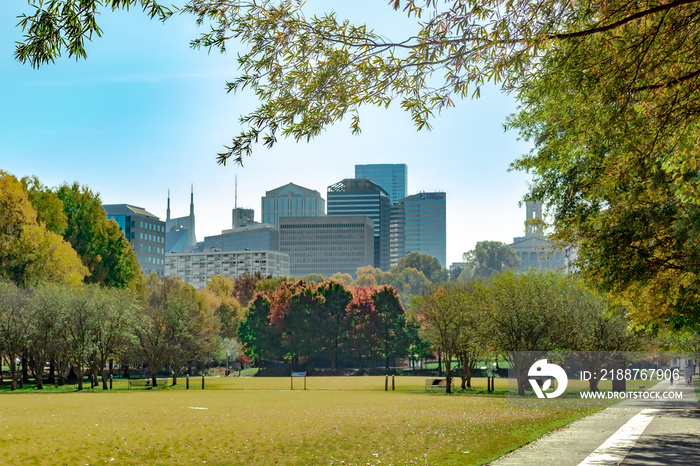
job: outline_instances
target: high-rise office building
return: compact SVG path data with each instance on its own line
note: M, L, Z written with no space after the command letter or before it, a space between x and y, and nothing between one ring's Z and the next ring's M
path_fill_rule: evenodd
M362 165L355 165L355 179L366 178L382 187L389 195L390 203L394 204L407 196L407 186L408 182L407 173L407 164L364 164Z
M289 254L290 272L292 276L299 277L314 273L329 277L337 272L350 274L355 278L357 268L374 264L374 233L373 222L368 216L355 216L297 217L280 217L280 252Z
M369 179L345 179L328 187L327 198L328 208L328 216L337 216L358 215L370 217L374 223L374 266L384 271L388 271L390 267L389 243L390 229L391 206L388 193L380 186Z
M282 217L308 217L325 216L325 202L318 191L308 189L289 182L288 184L266 192L266 195L262 199L262 223L273 224L278 230L280 225L279 220Z
M108 217L116 222L128 241L132 244L143 272L147 275L154 272L159 276L164 276L165 260L165 222L160 221L158 217L142 208L126 204L102 205Z
M170 191L168 191L166 218L166 250L169 252L177 252L194 247L196 243L194 207L193 186L191 192L190 212L188 216L177 218L171 218L170 211Z
M402 257L412 252L417 252L433 256L439 259L444 268L446 264L446 192L424 192L406 197L398 202L403 208L403 214L404 220L403 225L404 235Z

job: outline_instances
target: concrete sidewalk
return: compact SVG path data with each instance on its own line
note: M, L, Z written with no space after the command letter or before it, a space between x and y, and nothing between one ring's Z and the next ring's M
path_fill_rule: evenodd
M684 399L670 401L628 400L570 424L506 455L490 464L496 466L551 465L563 466L586 465L679 465L700 464L700 414L694 389L683 384L672 386L665 382L649 390L681 391Z

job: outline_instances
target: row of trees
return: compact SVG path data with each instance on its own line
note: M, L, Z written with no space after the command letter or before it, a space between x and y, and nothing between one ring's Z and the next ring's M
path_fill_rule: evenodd
M496 275L488 281L477 280L437 285L429 294L413 299L413 310L422 330L422 334L444 357L448 391L452 374L451 362L455 357L459 363L462 388L470 386L471 371L479 361L507 358L516 372L519 393L523 394L527 384L527 370L535 360L533 355L539 352L558 350L591 351L630 351L640 344L640 338L628 331L628 321L621 310L612 306L601 296L585 287L581 279L556 273L533 270L527 273L516 274L511 271ZM597 390L597 380L593 380L590 389Z
M101 376L104 389L107 382L106 366L116 360L128 371L129 363L140 365L146 362L155 387L157 371L165 365L171 370L174 385L183 368L196 362L212 360L216 355L225 349L226 339L219 336L218 306L207 299L208 294L199 292L177 279L157 279L151 276L145 295L139 296L127 289L109 288L97 285L72 286L63 284L48 284L33 288L22 288L7 282L0 282L0 355L6 362L12 377L12 390L16 389L22 369L33 372L38 388L42 388L45 363L50 362L49 379L64 383L72 370L77 379L79 391L83 384L83 375L87 370L95 386Z
M322 356L331 360L332 368L339 368L341 359L353 359L360 362L367 361L376 369L379 358L384 357L388 371L390 358L406 356L417 335L414 328L407 324L405 311L394 288L386 286L376 287L355 286L349 290L340 282L328 281L321 283L299 281L283 283L277 288L266 293L259 293L250 306L246 320L240 324L239 336L249 356L264 359L289 359L295 367L301 357L311 362L314 357Z

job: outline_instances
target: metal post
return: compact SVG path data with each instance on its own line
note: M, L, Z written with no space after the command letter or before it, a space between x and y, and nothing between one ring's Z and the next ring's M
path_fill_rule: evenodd
M395 377L396 376L392 375L392 391L396 390L395 389Z
M385 375L385 391L388 391L388 375Z
M202 375L202 389L206 388L205 387L205 378L203 373Z
M189 374L186 374L186 389L189 389Z
M110 374L109 386L110 390L113 388L113 374Z

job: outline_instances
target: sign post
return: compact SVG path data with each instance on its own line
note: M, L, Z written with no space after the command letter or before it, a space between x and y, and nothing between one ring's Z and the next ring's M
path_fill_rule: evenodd
M295 377L303 377L304 379L304 390L306 390L306 372L292 372L290 377L291 387L292 391L294 388L294 382L293 382Z

